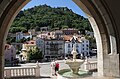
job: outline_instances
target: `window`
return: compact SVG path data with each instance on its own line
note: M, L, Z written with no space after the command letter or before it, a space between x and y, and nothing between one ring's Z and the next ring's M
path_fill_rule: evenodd
M70 49L67 50L70 51Z
M72 51L68 51L69 55L71 52Z
M47 46L49 43L50 42L46 42Z
M12 62L14 60L12 56L11 59Z
M88 43L86 46L88 47Z
M80 50L76 49L77 53L79 53L79 51Z
M88 43L88 41L85 42Z
M73 43L72 46L73 48Z
M68 47L70 47L70 44L68 44Z
M79 47L77 43L76 46L77 47Z
M84 51L84 48L83 49Z
M88 50L88 48L85 49Z

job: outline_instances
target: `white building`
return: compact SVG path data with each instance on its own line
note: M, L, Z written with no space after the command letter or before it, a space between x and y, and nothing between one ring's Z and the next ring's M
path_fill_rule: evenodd
M45 50L44 51L45 46L44 43L44 39L38 37L36 40L36 45L43 53L44 56L44 52Z
M84 56L89 56L90 55L89 52L89 40L85 39L85 37L81 37L82 44L81 47L82 48L81 52L82 52Z
M48 37L46 36L50 35L48 33L50 32L44 32L37 35L38 38L42 38L43 39Z
M26 38L24 39L31 38L32 38L31 32L27 33L17 32L16 35L16 41L19 41L21 39Z
M94 32L86 31L85 30L86 35L93 37L94 37Z
M66 35L64 36L65 44L65 55L70 54L71 54L72 48L73 50L73 46L75 43L76 47L76 51L79 52L77 53L83 56L85 56L89 55L89 40L86 39L82 37L82 38L78 36L70 36Z
M23 33L21 32L17 32L16 35L16 41L17 41L23 38Z

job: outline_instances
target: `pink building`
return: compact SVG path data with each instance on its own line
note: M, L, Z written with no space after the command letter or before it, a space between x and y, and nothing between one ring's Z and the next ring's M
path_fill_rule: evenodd
M16 58L16 51L13 45L6 44L5 46L4 55L5 63L13 63L15 58Z

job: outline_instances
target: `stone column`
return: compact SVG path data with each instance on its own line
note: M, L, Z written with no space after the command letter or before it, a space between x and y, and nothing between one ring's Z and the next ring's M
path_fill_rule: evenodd
M37 60L36 67L35 72L36 72L35 76L38 77L40 77L40 68L41 68Z
M87 56L84 63L84 70L88 72L89 71L89 67L87 66L91 63L88 62Z
M4 42L2 41L0 41L0 79L4 79Z

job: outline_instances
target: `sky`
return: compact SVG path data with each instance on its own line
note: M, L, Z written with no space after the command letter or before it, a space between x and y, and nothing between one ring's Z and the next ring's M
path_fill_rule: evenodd
M71 0L31 0L22 10L36 6L41 5L47 4L48 5L52 7L69 7L67 8L72 9L72 11L82 16L86 17L86 16L82 10Z

